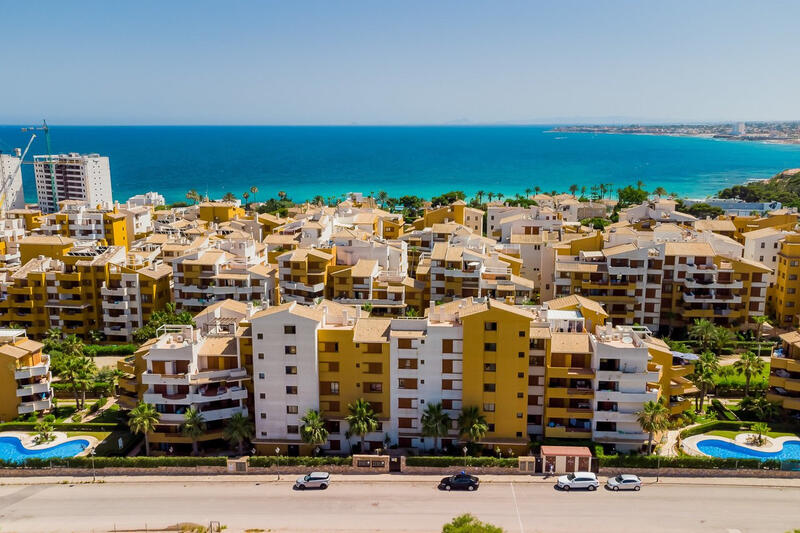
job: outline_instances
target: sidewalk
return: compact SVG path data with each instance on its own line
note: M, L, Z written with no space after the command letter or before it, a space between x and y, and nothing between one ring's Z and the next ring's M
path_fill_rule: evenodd
M254 475L240 474L234 475L192 476L184 475L162 476L97 476L97 483L137 483L141 484L160 483L217 483L221 482L258 484L265 483L273 483L292 484L297 474L280 475L280 481L276 475ZM661 476L657 482L655 477L642 477L644 485L689 485L800 488L800 478L669 477ZM441 479L443 475L389 474L357 475L334 474L332 478L334 483L434 483ZM0 478L0 486L17 485L79 484L92 483L91 476L75 477L43 476L41 477L26 477ZM482 484L501 484L505 483L554 485L557 476L548 477L525 475L484 475L480 477ZM605 476L599 476L601 482L605 482Z

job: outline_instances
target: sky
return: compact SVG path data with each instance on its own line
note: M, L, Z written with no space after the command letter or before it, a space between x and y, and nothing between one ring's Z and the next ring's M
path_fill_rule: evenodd
M0 86L0 124L28 124L45 118L52 124L427 124L656 122L800 119L800 38L797 31L800 2L714 0L632 1L416 1L150 1L0 1L4 74Z

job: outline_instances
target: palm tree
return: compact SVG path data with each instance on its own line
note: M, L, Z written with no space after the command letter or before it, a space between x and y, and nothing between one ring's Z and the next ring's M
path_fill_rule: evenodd
M540 193L541 189L541 187L537 185L538 186L534 186L534 191L537 196Z
M497 198L500 202L505 195L502 193L497 193Z
M388 194L386 191L380 190L378 193L378 198L381 203L381 207L384 207L388 198Z
M233 192L228 192L223 196L222 200L228 202L232 202L236 200L236 196Z
M493 197L494 199L495 194L492 192L488 192L487 194L488 202L490 202L491 204Z
M756 444L759 446L764 443L764 435L768 434L771 428L764 422L759 422L752 425L751 429L756 435Z
M710 348L716 326L707 319L695 319L693 325L689 327L688 336L692 339L698 341L700 349L704 351Z
M89 331L89 338L93 344L97 344L103 341L104 337L104 336L103 332L95 329Z
M722 355L722 352L729 347L736 339L735 334L729 329L722 327L717 327L713 332L711 339L711 345L718 355Z
M186 411L184 417L184 421L181 427L181 433L185 436L190 438L192 442L192 450L193 455L198 455L199 451L198 446L198 438L203 435L207 428L205 420L201 412L200 412L194 407L189 407Z
M251 186L250 189L250 193L253 195L254 203L256 203L256 195L258 192L259 191L257 186Z
M365 454L365 437L368 433L376 431L378 426L378 422L374 412L371 407L369 402L361 398L348 405L348 414L345 419L349 426L349 430L351 434L360 438L360 452Z
M667 194L667 190L660 186L653 191L653 194L659 197L666 196Z
M193 190L188 191L186 195L186 199L193 202L193 204L195 204L199 202L201 198L200 194L195 190L191 189Z
M237 445L239 456L243 455L243 448L244 442L252 438L254 433L253 423L249 419L241 413L235 413L228 421L224 429L223 434L224 439Z
M757 324L756 335L756 342L758 342L758 355L761 356L761 337L764 324L769 322L768 316L757 316L752 319Z
M488 431L488 425L484 416L476 405L475 406L464 407L458 417L457 422L459 429L460 436L466 437L467 442L477 442L483 439Z
M749 396L750 383L752 375L761 372L766 367L765 363L761 358L751 351L747 351L741 355L739 360L734 363L733 367L738 374L744 374L745 378L745 386L744 395Z
M749 419L761 421L773 420L779 416L781 411L778 405L768 400L763 396L756 397L746 396L739 402L739 412L742 419Z
M643 190L644 182L641 180L637 180L636 184L638 190Z
M64 369L61 374L62 379L71 385L75 397L76 405L76 409L84 409L86 390L93 383L97 368L94 362L90 359L84 356L69 356ZM80 397L78 391L82 393Z
M144 434L145 441L146 455L149 455L149 433L154 431L160 419L160 415L155 409L153 405L140 402L129 414L129 420L128 424L133 434Z
M324 444L327 441L329 433L326 427L324 418L318 410L309 409L306 413L300 420L302 424L300 428L301 439L308 444L315 446Z
M476 197L478 200L478 204L482 203L483 195L484 197L485 193L483 190L478 190L476 193Z
M325 204L325 200L321 195L317 195L312 199L312 203L318 206L321 206Z
M61 345L61 350L64 355L68 357L83 357L85 346L82 340L80 340L76 335L72 334L67 336L66 336Z
M604 198L607 191L606 184L602 183L601 182L598 186L598 188L600 195L601 198Z
M582 186L581 189L581 197L585 197L586 190L587 190L586 186Z
M532 191L533 190L529 187L524 190L526 199L527 198L530 197Z
M569 190L573 197L575 197L578 190L578 186L577 184L573 184L569 186Z
M647 401L643 406L642 410L637 413L637 420L643 431L648 432L648 455L652 454L652 443L654 433L661 431L667 427L669 420L669 411L665 405L660 401L656 402L652 401Z
M97 381L106 382L110 384L110 392L114 397L118 397L119 393L118 391L119 379L125 376L125 373L116 368L110 367L104 367L97 373Z
M434 451L438 450L439 446L439 438L447 436L451 424L451 420L448 414L443 411L441 402L435 403L428 403L421 418L422 430L422 435L428 437L434 437Z
M713 387L716 374L720 368L717 355L709 351L705 351L700 357L695 366L692 380L700 390L700 394L698 411L702 411L706 394L710 387Z
M280 201L286 200L287 196L287 193L284 191L278 191L278 196Z

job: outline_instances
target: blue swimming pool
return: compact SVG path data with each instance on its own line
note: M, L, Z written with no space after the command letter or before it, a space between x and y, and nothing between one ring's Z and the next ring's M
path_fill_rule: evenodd
M722 458L736 458L757 459L766 460L770 459L779 460L800 460L800 441L792 441L784 442L782 450L778 452L763 452L749 449L731 442L713 438L709 438L697 442L696 446L698 450L710 456Z
M21 462L27 459L34 458L42 459L72 457L82 452L91 443L84 439L80 439L72 440L46 448L33 450L25 448L18 437L10 436L2 436L0 439L0 460L11 462Z

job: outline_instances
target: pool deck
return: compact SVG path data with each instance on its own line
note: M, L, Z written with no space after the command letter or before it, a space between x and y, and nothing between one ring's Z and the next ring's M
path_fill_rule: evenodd
M0 432L0 437L15 437L20 439L22 446L29 450L36 450L47 449L57 445L77 440L85 440L89 442L89 446L75 457L85 456L100 443L98 439L90 435L80 436L68 437L66 433L60 432L53 432L55 439L46 443L37 445L34 441L34 435L25 432L11 431Z
M797 437L785 436L776 438L766 437L766 444L760 447L753 446L746 443L748 439L754 433L743 433L737 435L735 440L720 436L702 434L689 437L682 441L681 446L684 452L694 456L709 457L709 455L700 451L697 447L698 442L705 440L718 440L730 443L752 451L767 453L777 453L782 450L785 442L800 442Z

